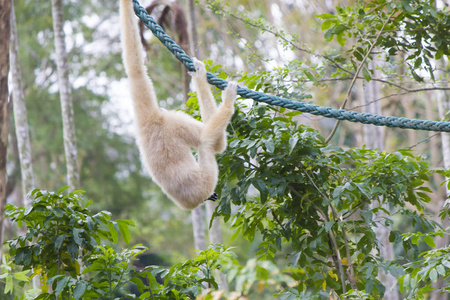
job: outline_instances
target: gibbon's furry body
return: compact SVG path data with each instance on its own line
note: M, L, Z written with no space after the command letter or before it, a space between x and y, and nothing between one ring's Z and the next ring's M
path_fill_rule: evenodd
M217 182L218 170L215 154L223 151L226 147L226 128L234 112L234 104L237 86L236 82L230 82L222 95L222 102L218 109L206 79L206 71L203 63L194 58L194 65L196 72L191 73L196 86L201 115L203 123L196 120L182 112L162 110L158 105L152 82L146 72L142 47L138 31L137 19L134 14L131 0L121 0L120 7L123 59L130 85L137 125L137 142L144 161L153 179L171 199L184 209L193 209L210 197L213 193ZM198 162L194 157L191 152L191 147L198 148Z

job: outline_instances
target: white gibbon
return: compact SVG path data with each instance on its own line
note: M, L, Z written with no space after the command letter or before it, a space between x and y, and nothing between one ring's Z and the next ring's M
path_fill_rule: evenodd
M201 116L203 123L194 119L183 112L166 110L159 107L152 82L144 65L144 56L138 29L137 20L134 14L132 0L120 0L121 34L123 53L123 60L128 77L132 96L137 128L137 142L144 162L147 167L154 182L160 186L165 194L175 201L182 209L193 209L212 196L217 182L218 170L215 154L223 151L226 147L226 128L234 112L234 104L237 94L237 86L236 82L230 82L222 95L222 103L218 108L207 82L205 65L194 58L194 66L196 71L190 74L195 82L200 109ZM191 146L197 149L198 160L191 154Z

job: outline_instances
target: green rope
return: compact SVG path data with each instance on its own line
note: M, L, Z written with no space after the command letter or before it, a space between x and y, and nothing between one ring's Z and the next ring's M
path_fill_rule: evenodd
M418 130L424 130L442 132L450 132L450 122L443 122L393 117L388 117L380 115L331 108L283 98L258 92L239 86L237 92L241 97L255 100L261 102L303 112L335 119L366 124L371 124L379 126L395 127ZM137 0L133 0L134 10L136 14L142 21L152 32L172 53L189 71L195 71L193 65L193 61L164 31L139 3ZM207 77L209 83L223 90L227 86L228 82L208 72Z

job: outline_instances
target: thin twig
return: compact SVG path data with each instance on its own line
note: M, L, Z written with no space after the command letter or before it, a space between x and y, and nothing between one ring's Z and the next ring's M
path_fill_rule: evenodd
M148 275L146 276L149 284L148 289L152 298L152 300L155 300L152 290L150 286L150 281L148 277Z
M409 147L406 149L412 149L423 143L427 142L432 139L432 138L441 134L441 132L437 132L439 133L436 133L422 140L416 144Z
M262 27L254 23L249 20L246 20L232 13L214 5L215 4L209 4L217 10L221 12L234 18L248 25L256 28L260 30L271 34L276 37L281 39L297 50L319 57L325 58L325 59L330 61L335 67L349 74L353 75L352 72L344 68L337 62L329 56L323 54L319 54L305 48L299 46L290 40L286 38L282 35L274 31L267 28Z
M347 109L349 110L353 110L361 108L382 100L387 98L406 95L412 93L427 91L445 91L450 90L450 87L434 87L424 88L410 89L402 87L398 87L401 89L406 91L401 93L396 93L385 96L382 97L371 101L366 104L362 105L355 106L351 108Z
M260 30L271 34L276 37L281 39L297 50L319 57L323 58L331 62L335 67L352 76L352 80L358 72L355 73L343 67L330 56L314 52L305 48L299 46L290 40L286 38L282 35L274 31L260 26L248 20L246 20L236 15L221 8L213 6L215 9L240 21L248 25L256 28ZM400 84L385 79L377 78L373 78L370 80L381 82L398 88L409 92L413 92L425 90L433 90L437 89L442 90L450 90L450 87L437 88L421 89L410 89L400 85ZM356 76L357 79L364 79L364 77L360 76ZM393 14L391 14L387 21L389 21ZM382 29L383 30L386 24L386 22ZM374 40L377 41L379 36ZM384 32L390 32L388 31L381 31ZM349 78L343 78L346 79L351 79Z
M360 64L357 69L350 85L348 89L346 97L343 102L340 108L340 109L344 109L346 104L347 103L351 93L351 91L356 81L361 70L364 66L367 59L372 52L373 49L377 43L381 35L384 31L385 26L386 26L390 19L394 14L397 10L395 8L386 20L383 25L372 44L371 44L369 49ZM329 136L326 138L325 142L328 143L334 135L339 125L341 120L338 120L335 124L335 125Z
M280 221L276 215L272 210L271 213L272 215L275 220L284 231L285 229L283 225Z
M348 263L349 268L349 272L352 276L347 275L348 278L350 282L352 289L356 289L356 282L354 276L353 263L350 254L348 240L345 230L343 226L339 226L341 230L343 239L345 244ZM313 185L315 188L322 196L325 199L330 203L329 207L331 208L333 216L336 221L341 220L343 219L341 217L340 219L336 210L331 203L330 199L321 191L315 183L314 181L307 171L301 166L300 167L302 170L307 176L309 180Z

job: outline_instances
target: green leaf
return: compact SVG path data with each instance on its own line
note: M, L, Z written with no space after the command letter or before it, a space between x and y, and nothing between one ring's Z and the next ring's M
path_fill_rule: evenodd
M355 23L356 28L362 31L364 30L364 25L358 22Z
M436 282L438 278L438 274L436 270L437 269L432 268L434 269L431 269L429 273L429 278L433 281L431 282Z
M437 246L436 245L434 241L433 237L429 236L426 236L425 235L424 240L428 246L433 248Z
M439 274L440 275L445 276L446 272L444 266L442 265L438 265L437 264L436 269Z
M301 111L291 111L287 113L285 113L286 116L291 117L297 116L303 114Z
M299 136L294 136L289 139L289 151L288 155L291 155L297 143L299 138L297 137Z
M81 299L81 298L84 294L86 290L86 283L82 281L78 282L74 290L73 291L73 295L75 298L76 299Z
M87 193L83 190L75 190L69 193L69 194L73 196L74 195L78 194Z
M414 12L414 10L410 5L408 0L403 0L402 3L402 5L403 9L410 13Z
M79 253L78 251L79 249L76 243L72 241L68 243L67 248L67 252L71 255L72 259L76 259L77 258Z
M273 153L275 149L274 143L273 140L266 140L264 143L268 152L271 153Z
M336 19L336 16L332 14L326 13L325 14L315 15L316 18L325 19Z
M321 30L324 31L330 28L335 22L334 20L327 20L323 22L321 26Z
M63 187L57 191L57 194L60 194L65 190L69 188L69 186L65 186ZM33 194L36 190L36 192L40 190L37 189L33 191Z
M403 280L402 284L400 284L400 288L401 292L403 289L407 289L409 288L410 278L410 274L407 274L403 277L401 277ZM400 281L398 282L400 283Z
M446 260L442 260L441 264L442 262L442 266L443 265L448 268L450 269L450 261Z
M362 71L363 75L363 76L367 82L371 81L371 75L367 68L365 66Z
M421 57L418 57L415 62L414 64L414 68L416 69L420 68L421 64L422 64L422 60Z
M114 222L108 222L109 231L111 235L111 238L113 243L117 243L118 241L118 233L114 225Z
M240 231L241 233L240 229L237 229L232 235L230 239L231 243L232 242L239 236L240 236Z
M64 241L67 236L67 235L64 234L59 236L58 237L55 242L54 244L54 248L57 252L60 249Z
M55 291L58 295L59 294L64 291L64 288L65 290L67 284L70 279L70 277L66 277L62 278L62 279L58 281Z
M396 235L394 231L391 231L389 235L389 242L393 243L393 241L394 243L396 239Z
M258 178L253 178L252 180L252 184L260 193L261 202L264 203L267 201L267 197L268 191L267 187L264 181Z
M333 221L328 221L330 222L326 222L325 225L325 230L327 233L331 230L332 226L337 222Z
M123 239L126 244L130 243L131 238L130 235L128 227L128 225L123 223L124 222L119 222L122 220L116 220L119 226L119 229L122 235Z
M417 73L412 69L411 68L411 73L414 79L415 80L419 82L423 82L423 78L421 76L417 75Z
M15 273L13 274L15 275L13 275L15 279L22 281L28 282L30 278L25 274L29 273L30 272L27 270L28 271L23 271Z
M412 244L417 245L419 244L419 235L414 235L413 237L412 235L411 242Z
M84 232L84 230L82 229L77 228L73 228L73 235L75 243L79 246L83 245L82 244L82 238L80 237L80 233Z
M363 61L363 56L359 52L355 50L353 53L353 54L358 61Z
M24 254L23 257L23 262L24 266L28 266L30 265L32 260L33 254L31 249L26 249L23 254Z
M7 276L6 278L6 282L5 286L4 293L5 294L11 293L12 295L13 289L13 280L12 276Z
M347 26L343 24L340 24L336 26L333 29L333 33L336 34L340 34L344 32L344 31L348 29L348 26Z
M317 79L315 77L311 72L307 71L304 72L307 78L311 81L315 83L317 83Z
M324 35L324 38L328 41L330 41L332 38L333 33L334 33L333 29L330 29L326 31Z
M341 33L336 35L336 39L340 45L341 46L343 46L341 47L345 46L345 43L346 39L344 33Z

